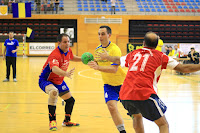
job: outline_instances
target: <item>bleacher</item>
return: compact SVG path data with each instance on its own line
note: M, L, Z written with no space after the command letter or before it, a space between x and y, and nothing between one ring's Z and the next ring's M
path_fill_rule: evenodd
M111 1L109 0L106 2L99 0L77 0L77 10L81 12L87 12L91 11L92 12L96 12L94 11L99 12L110 13L111 11ZM123 1L124 0L116 0L116 4L115 9L116 13L119 12L127 12L126 6L125 5Z
M196 12L200 13L200 1L198 0L136 0L137 4L138 7L140 12L186 12L190 13L191 12L195 13Z

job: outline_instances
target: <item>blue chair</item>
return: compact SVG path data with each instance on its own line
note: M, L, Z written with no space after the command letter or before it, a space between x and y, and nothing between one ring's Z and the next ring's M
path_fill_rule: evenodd
M111 8L111 5L108 5L108 8Z
M106 2L105 1L101 1L101 4L106 4Z
M154 2L154 5L158 5L158 3L156 2Z
M146 12L150 12L150 9L145 9Z
M89 9L88 8L84 8L84 11L89 11Z
M200 2L199 1L198 6L200 6Z
M191 6L190 5L192 4L188 2L187 5Z
M179 0L179 2L185 2L183 0Z
M82 11L82 8L78 8L78 11Z
M96 1L95 4L100 4L100 2Z
M188 9L188 7L186 6L182 7L185 9Z
M165 6L161 6L161 8L167 8Z
M88 4L87 1L84 1L83 4Z
M138 7L139 8L143 8L140 4Z
M116 4L115 8L119 8L118 4L117 6Z
M31 7L31 11L34 11L34 9L35 8Z
M199 7L197 6L193 7L196 9L199 9Z
M82 7L82 5L77 5L77 7Z
M120 5L124 5L124 3L123 2L119 2Z
M185 2L189 2L189 0L185 0Z
M164 3L162 2L158 3L161 5L164 5Z
M191 4L194 6L198 6L197 5L195 2Z
M145 2L141 3L144 5L147 5L147 3Z
M148 8L147 4L146 6L145 4L144 8Z
M148 5L153 5L152 2L148 2Z
M157 9L157 12L162 12L162 10L161 9Z
M120 8L125 8L125 6L123 5L121 5Z
M180 2L178 0L174 0L174 2Z
M31 4L31 7L34 7L34 4Z
M97 11L101 11L101 9L99 8L97 8Z
M126 12L126 9L124 8L120 10L123 12Z
M140 0L136 0L136 2L140 2Z
M196 0L196 2L200 2L200 0Z
M104 8L103 11L108 11L107 8Z
M147 0L147 2L151 2L151 0Z
M124 1L122 0L117 0L120 1Z
M182 9L182 5L181 7L179 4L178 9Z
M117 12L119 12L121 10L118 8L114 10Z
M97 8L100 8L100 5L96 5Z
M94 4L93 1L90 1L89 4Z
M160 8L160 6L156 5L155 8Z
M144 12L144 9L142 8L138 10L141 12Z
M90 5L91 8L95 6L94 5Z
M162 2L162 0L157 0L157 2Z
M60 4L64 4L64 2L62 1L60 1Z
M163 9L163 12L168 12L168 10L167 9Z
M60 4L59 7L64 7L64 5Z
M91 8L90 11L95 11L95 9L93 8Z
M106 8L106 5L102 5L103 8Z
M150 5L150 8L154 8L154 6L152 5Z
M107 4L111 4L111 2L107 2Z
M189 9L194 9L193 6L189 6Z
M84 7L88 7L88 5L84 5Z
M194 2L194 0L190 0L190 2Z
M137 5L141 5L141 2L137 2Z
M151 9L152 12L156 12L156 9Z

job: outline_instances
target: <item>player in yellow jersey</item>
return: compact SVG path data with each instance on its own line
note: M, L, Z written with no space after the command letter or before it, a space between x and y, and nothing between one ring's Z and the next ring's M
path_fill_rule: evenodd
M156 48L156 50L161 51L162 53L163 40L159 39L158 44Z
M100 58L95 56L95 60L97 61L92 61L87 64L93 69L101 71L102 77L104 84L104 93L105 101L109 110L113 120L116 126L120 133L126 133L123 120L119 112L118 113L117 103L119 95L120 88L125 78L125 73L119 65L111 62L107 60L99 60ZM111 57L112 56L117 56L121 57L121 51L119 47L115 44L110 41L111 33L111 28L107 26L101 26L98 33L100 42L101 44L96 48L95 53L99 53L104 52L103 49L105 49Z

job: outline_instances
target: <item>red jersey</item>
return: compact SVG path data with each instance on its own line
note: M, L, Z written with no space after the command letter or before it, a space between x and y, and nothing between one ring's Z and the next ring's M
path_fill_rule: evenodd
M50 81L53 83L58 85L62 83L64 78L64 77L58 75L52 72L52 68L53 66L57 66L61 69L65 71L67 71L69 64L69 60L72 59L73 59L73 54L71 49L69 47L69 51L65 53L58 47L52 51L43 67L42 74L41 72L40 79L41 79L45 80Z
M161 52L154 49L152 49L144 47L144 48L136 50L133 51L126 56L125 62L125 66L129 68L126 77L122 86L119 93L121 101L122 100L148 100L152 93L153 94L157 94L157 83L160 77L162 69L166 69L167 67L171 69L175 68L179 63L175 60ZM121 58L121 62L123 62L122 59L124 58Z

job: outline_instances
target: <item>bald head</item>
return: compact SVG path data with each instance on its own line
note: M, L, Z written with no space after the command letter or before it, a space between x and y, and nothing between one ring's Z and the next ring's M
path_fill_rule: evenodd
M156 48L158 43L159 38L158 35L153 32L147 32L144 38L145 44L145 46L152 48Z

